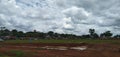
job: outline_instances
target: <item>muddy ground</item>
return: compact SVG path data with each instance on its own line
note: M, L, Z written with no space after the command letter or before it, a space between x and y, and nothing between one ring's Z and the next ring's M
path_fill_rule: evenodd
M95 44L81 43L77 44L73 43L68 44L67 42L67 44L53 43L36 43L32 44L34 43L20 44L4 43L0 43L0 54L2 54L6 55L10 57L13 57L15 54L8 53L8 51L13 50L19 50L24 52L25 54L26 55L22 57L120 57L120 45L108 44Z

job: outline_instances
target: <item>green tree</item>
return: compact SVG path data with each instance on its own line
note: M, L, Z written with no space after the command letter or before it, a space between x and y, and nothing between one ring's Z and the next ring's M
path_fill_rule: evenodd
M115 35L114 38L120 38L120 35Z
M102 32L101 37L106 37L110 38L113 34L112 35L111 31L107 31L103 33Z
M53 31L49 31L48 34L49 36L53 37L54 33Z
M3 29L2 36L9 36L10 35L10 31L8 29L5 29L4 31Z
M15 29L14 28L11 32L12 37L13 36L17 36L18 35L18 31Z
M91 38L98 38L99 36L95 31L95 29L89 29L90 37Z
M95 32L95 29L89 29L90 36L91 34L92 36Z
M3 36L3 34L5 27L0 27L0 36Z
M18 33L17 31L17 37L24 37L25 36L23 31L19 31Z

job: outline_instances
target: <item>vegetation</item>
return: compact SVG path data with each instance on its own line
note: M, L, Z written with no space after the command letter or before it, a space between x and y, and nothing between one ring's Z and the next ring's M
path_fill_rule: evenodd
M2 52L0 52L0 57L34 57L35 53L36 52L29 52L31 53L27 52L26 52L22 50L15 50L11 49L13 50L9 50Z
M17 50L11 50L7 52L10 53L14 55L13 57L24 57L25 55L23 51Z
M87 35L79 35L79 36L72 34L63 34L55 33L52 31L47 32L49 33L45 33L37 31L36 30L27 32L19 31L15 29L11 30L4 28L6 27L1 27L0 34L0 38L4 39L5 40L12 40L10 39L14 40L18 40L16 39L23 40L28 40L28 39L30 40L35 39L33 40L44 39L120 39L120 35L117 35L113 36L113 32L112 34L111 31L107 31L103 33L102 32L99 36L96 32L95 29L89 29L89 34Z
M18 44L31 43L89 43L94 44L103 43L116 44L120 44L120 40L104 40L94 39L96 40L90 39L73 39L75 40L71 39L63 40L64 39L58 40L50 39L52 40L45 39L41 39L39 40L32 40L32 42L31 42L28 40L8 40L3 43L7 43Z

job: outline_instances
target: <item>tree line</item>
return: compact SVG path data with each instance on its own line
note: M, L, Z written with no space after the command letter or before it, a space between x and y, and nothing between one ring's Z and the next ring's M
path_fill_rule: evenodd
M79 36L72 34L64 34L56 33L52 31L50 31L46 33L41 32L37 31L36 30L32 31L25 32L16 30L17 29L10 30L4 27L0 27L0 38L7 40L11 39L15 39L13 40L18 39L22 39L20 40L29 39L120 39L120 35L114 35L113 37L113 33L110 32L112 31L106 31L102 33L99 35L96 33L95 29L89 29L89 34L85 35L81 35Z

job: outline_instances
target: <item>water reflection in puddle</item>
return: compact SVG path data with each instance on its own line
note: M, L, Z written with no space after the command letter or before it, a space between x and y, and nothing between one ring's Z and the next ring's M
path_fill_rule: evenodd
M87 49L87 47L86 46L76 47L57 47L45 46L47 47L42 47L43 49L54 50L77 50L82 51Z
M26 46L17 46L15 47L28 48L32 48L37 49L37 48L50 50L75 50L82 51L87 49L87 47L85 46L74 47L70 47L60 46L50 46L38 47Z

